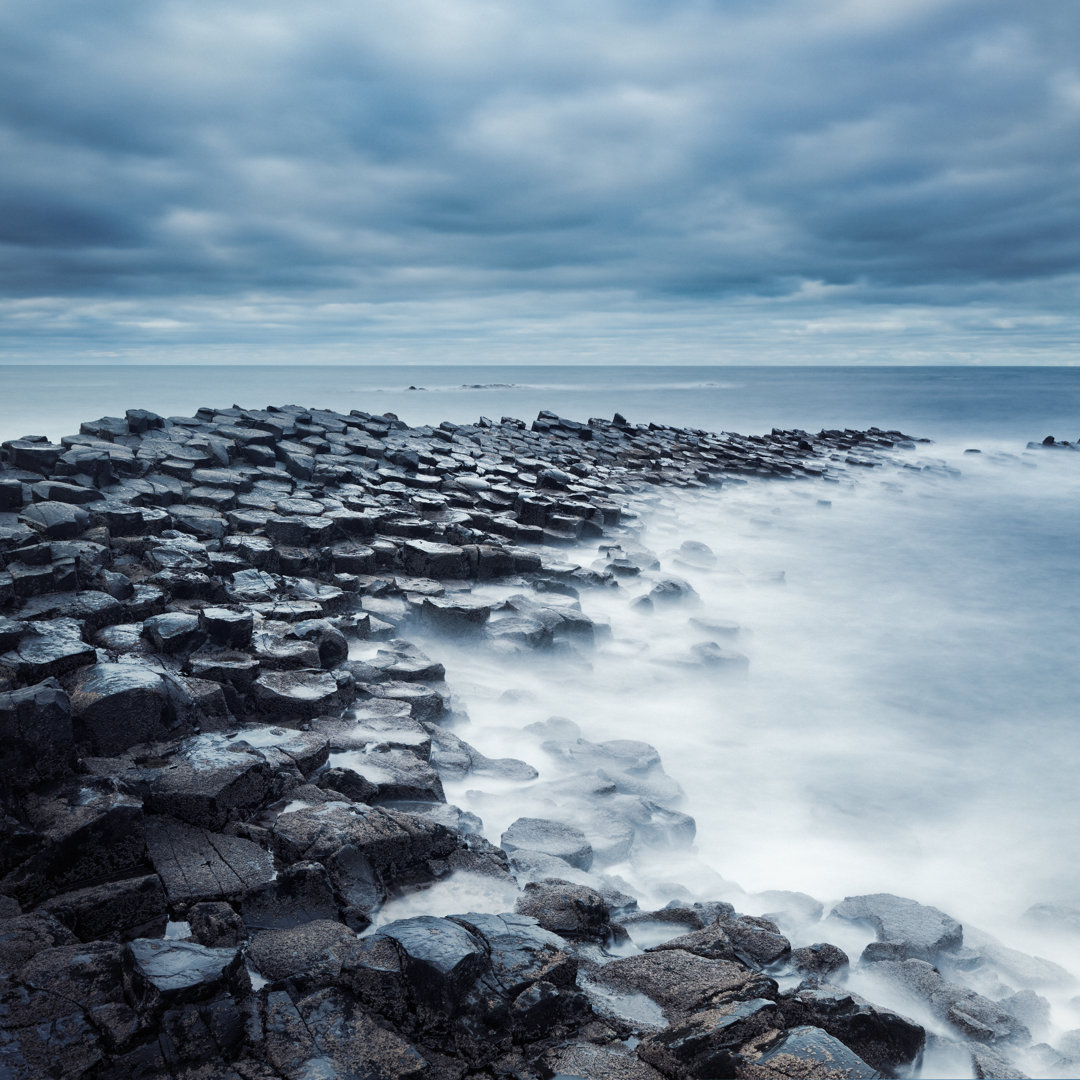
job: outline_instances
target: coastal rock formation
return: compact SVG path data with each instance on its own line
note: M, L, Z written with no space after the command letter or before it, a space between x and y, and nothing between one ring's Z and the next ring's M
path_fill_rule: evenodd
M582 591L645 582L647 606L694 609L695 591L636 543L627 498L654 485L700 488L754 477L831 479L914 443L897 431L778 431L751 437L593 419L584 424L543 411L531 426L514 419L410 428L394 416L289 407L209 410L169 419L140 409L90 422L55 445L33 435L3 443L0 482L0 1074L14 1078L421 1078L585 1076L638 1078L897 1075L917 1065L927 1037L919 1025L846 990L847 954L817 937L793 951L787 928L708 897L646 913L607 868L643 849L689 846L696 830L653 746L630 740L589 741L572 722L554 717L529 730L561 778L543 780L532 761L487 757L455 733L454 675L409 638L440 636L503 656L542 654L579 664L605 632L576 602ZM860 965L920 998L982 1070L1029 1038L1024 1018L1043 1015L1030 983L1047 974L1037 960L982 940L965 951L962 927L942 913L893 896L849 897L834 913L878 930ZM535 789L551 816L522 811L494 846L476 815L447 804L444 785L476 775ZM504 890L506 911L419 914L427 888L459 876ZM964 963L1000 973L1010 994L993 1001L930 965ZM678 662L739 670L747 658L712 640ZM712 567L717 556L691 540L681 545L674 567ZM557 552L585 540L599 545L594 566L564 563ZM813 924L823 911L813 898L775 894ZM671 931L645 952L630 940L643 926ZM697 615L708 636L730 639L739 627ZM479 582L507 585L499 601L469 595ZM397 901L413 905L405 918L383 915Z

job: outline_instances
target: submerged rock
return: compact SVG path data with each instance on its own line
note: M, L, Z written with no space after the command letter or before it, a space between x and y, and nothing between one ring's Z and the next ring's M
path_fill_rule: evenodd
M932 961L939 953L958 949L963 944L963 928L957 921L935 908L889 894L874 894L847 898L833 909L832 915L852 921L868 922L876 928L878 940L867 947L863 954L865 960L896 960L915 959Z

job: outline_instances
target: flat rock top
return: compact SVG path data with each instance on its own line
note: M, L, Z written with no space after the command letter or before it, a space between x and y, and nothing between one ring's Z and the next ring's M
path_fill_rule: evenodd
M160 990L177 991L220 979L225 968L235 962L238 948L209 948L192 942L151 939L136 939L128 944L137 971Z
M875 927L879 943L891 947L889 952L881 951L881 958L932 960L938 952L958 949L963 944L963 928L961 924L938 909L892 894L879 893L846 898L833 909L833 914L846 920L869 922Z

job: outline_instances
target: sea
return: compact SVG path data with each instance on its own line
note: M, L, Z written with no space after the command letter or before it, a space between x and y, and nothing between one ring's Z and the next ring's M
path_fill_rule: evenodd
M412 425L511 416L531 421L542 408L579 420L602 416L754 435L775 428L882 428L931 441L892 451L880 468L851 468L839 482L758 480L693 491L654 490L636 500L637 526L626 542L645 547L698 594L696 607L643 614L631 604L648 583L582 594L581 608L611 628L585 667L497 659L447 642L424 642L430 655L445 662L466 738L488 756L524 757L550 779L558 772L524 728L553 714L572 719L588 740L639 739L655 746L698 826L691 851L662 850L612 870L647 903L683 896L724 898L752 915L776 909L774 890L796 890L829 906L846 895L889 891L942 909L978 934L1053 960L1080 977L1080 382L1080 367L1005 367L307 366L287 367L0 367L0 438L74 433L81 421L139 406L167 415L190 414L200 406L288 404L394 414ZM448 787L448 796L481 817L492 840L531 804L519 786L474 779ZM704 635L700 622L733 624L722 644L748 657L746 674L720 679L679 662ZM1053 1012L1039 1039L1080 1027L1080 985L1046 989ZM454 911L506 902L460 880L422 902ZM784 929L857 951L869 940L835 923ZM688 539L709 546L717 560L705 569L680 562L679 546ZM602 556L594 543L558 552L565 559L591 566Z

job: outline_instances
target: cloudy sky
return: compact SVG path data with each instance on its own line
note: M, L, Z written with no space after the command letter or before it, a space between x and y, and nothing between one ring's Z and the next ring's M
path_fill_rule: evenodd
M586 5L555 0L172 0L8 0L0 6L0 360L189 360L685 362L1063 362L1080 360L1080 7L1076 0L596 0Z

